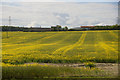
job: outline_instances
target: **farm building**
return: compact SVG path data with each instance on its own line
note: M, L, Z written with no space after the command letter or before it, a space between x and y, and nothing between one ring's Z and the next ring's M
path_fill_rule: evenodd
M51 31L51 28L44 28L34 27L30 27L32 28L24 29L25 32L40 32Z

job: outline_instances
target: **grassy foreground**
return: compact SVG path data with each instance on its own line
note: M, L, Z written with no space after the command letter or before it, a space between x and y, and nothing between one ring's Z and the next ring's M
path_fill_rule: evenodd
M105 76L109 77L108 76L110 77L110 74L109 73L105 73L105 72L99 69L95 68L91 68L91 69L87 67L88 68L76 68L72 67L58 66L47 65L33 64L16 65L5 64L3 64L3 71L2 76L3 74L3 79L16 79L14 78L18 79L23 78L23 79L28 78L48 78L63 77L107 77Z
M108 63L106 62L112 63L116 63L118 60L118 31L116 30L110 30L112 31L106 30L102 30L104 31L78 31L56 32L9 32L9 38L6 38L6 32L2 32L3 36L2 43L2 60L4 63L19 64L34 62L43 63L78 63L90 61L99 63Z

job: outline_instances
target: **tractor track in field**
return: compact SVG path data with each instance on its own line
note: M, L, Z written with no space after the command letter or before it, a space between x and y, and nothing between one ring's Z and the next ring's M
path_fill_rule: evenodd
M118 53L118 50L112 47L105 43L105 41L103 42L98 42L98 46L99 45L104 49L106 53L110 53L108 52L112 51L116 53ZM112 35L112 33L110 32L108 33ZM103 36L101 35L100 35L101 37ZM102 38L101 41L103 41ZM114 35L115 35L115 34L114 33Z
M19 49L28 49L27 47L29 46L29 49L33 49L33 47L36 48L36 44L35 45L30 45L30 44L24 44L23 46L20 46L18 48L13 48L13 49L7 49L12 51L12 50L19 50ZM37 46L41 47L39 46L54 45L59 43L70 37L71 35L70 35L62 39L62 40L59 40L57 42L49 43L48 44L37 44ZM53 36L47 36L40 39L47 39L52 37L55 36L54 34ZM17 45L21 45L21 44L17 44ZM26 45L25 47L24 45ZM27 46L27 45L29 45Z
M87 33L85 32L83 33L82 34L82 35L76 43L71 45L65 46L61 48L60 48L53 52L53 54L57 54L58 52L62 51L62 54L64 54L69 50L77 46L79 46L83 44L85 38Z
M68 51L74 48L74 47L81 46L83 43L85 39L87 33L86 32L84 33L83 34L79 40L74 44L71 46L70 45L68 49L67 47L66 51L65 49L63 53L64 54Z
M113 31L109 31L110 34L114 36L114 37L118 39L118 35L116 35Z
M99 42L99 44L103 49L104 47L105 52L107 49L107 52L111 50L116 53L118 53L118 50L115 49L109 46L105 43L103 42ZM108 48L109 48L109 49L108 50Z
M13 46L14 48L13 49L9 49L7 50L12 50L21 48L27 46L34 46L30 44L32 43L29 44L29 43L25 44L11 44L10 47L12 45L23 45L18 47L18 46L17 47L16 49L14 46ZM49 35L41 38L38 38L40 39L47 38ZM37 40L38 40L39 39L37 39Z
M39 44L42 45L54 45L61 42L70 36L69 34L69 36L67 35L68 36L55 42L44 44ZM43 42L41 40L45 40L56 36L59 36L59 34L62 35L64 35L59 33L54 35L41 38L40 41L38 42Z

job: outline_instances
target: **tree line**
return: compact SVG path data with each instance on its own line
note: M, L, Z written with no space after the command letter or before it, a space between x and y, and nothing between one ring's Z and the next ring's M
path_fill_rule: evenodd
M1 27L2 27L2 31L22 31L26 28L22 27L19 27L11 26L0 26Z
M72 29L68 29L68 27L66 26L62 28L60 25L52 26L51 27L51 31L76 31L89 30L120 30L120 25L116 25L118 24L110 26L109 25L103 26L97 26L86 29L87 28L81 28L77 30ZM2 31L22 31L31 29L32 28L22 27L8 26L0 26L0 28L2 28L1 32Z
M89 29L91 30L120 30L120 25L116 25L118 24L110 26L109 25L103 26L96 26Z
M29 30L35 28L33 27L28 28L26 27L21 27L9 26L0 26L1 29L2 27L2 31L31 31ZM57 25L53 27L51 25L51 31L68 31L68 27L66 26L62 28L60 25ZM39 27L38 29L40 29Z

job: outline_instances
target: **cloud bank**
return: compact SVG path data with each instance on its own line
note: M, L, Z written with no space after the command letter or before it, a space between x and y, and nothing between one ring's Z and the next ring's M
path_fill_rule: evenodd
M14 3L5 2L2 6L3 12L2 10L3 18L3 25L7 25L8 23L8 16L11 16L12 18L12 25L27 26L36 26L36 27L41 25L42 26L47 26L56 25L58 24L64 26L74 27L84 25L106 25L104 24L109 25L116 24L117 20L118 10L117 12L118 6L117 8L117 3L106 3L100 2L98 3L94 2L89 3L85 2L72 2L68 3L64 2L50 2L52 3L46 2L24 2Z

